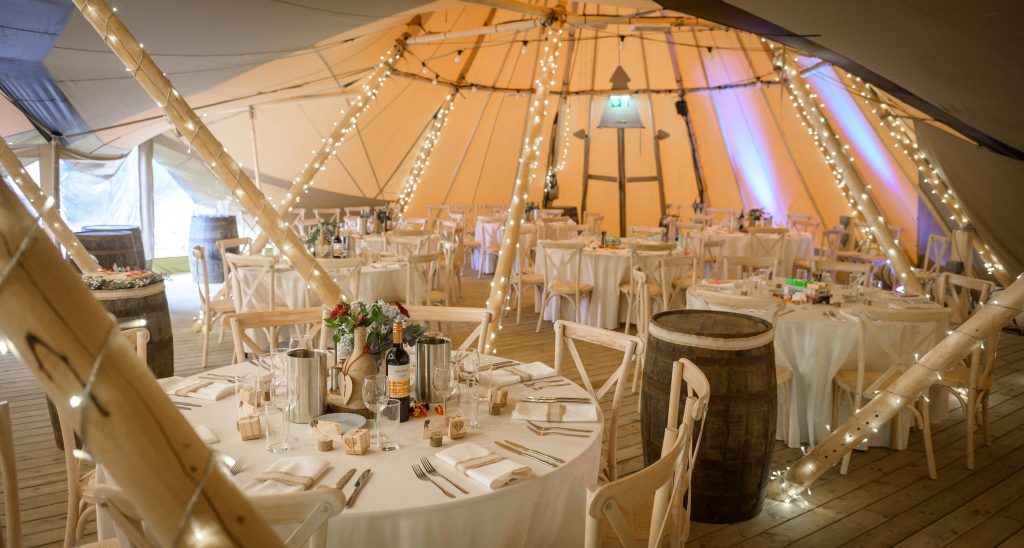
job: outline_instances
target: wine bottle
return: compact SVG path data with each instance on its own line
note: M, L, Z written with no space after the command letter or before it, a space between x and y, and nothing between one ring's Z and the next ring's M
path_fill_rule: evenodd
M332 254L334 258L343 258L344 254L344 247L340 233L342 228L338 227L334 236L332 243Z
M410 358L403 345L403 323L395 321L393 325L393 345L386 355L386 372L389 388L389 397L400 400L400 422L406 422L409 418L410 390Z

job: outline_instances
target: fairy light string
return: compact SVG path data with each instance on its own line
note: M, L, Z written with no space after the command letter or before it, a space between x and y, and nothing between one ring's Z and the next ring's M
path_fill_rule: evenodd
M398 200L399 218L402 218L410 203L413 199L418 186L427 168L430 164L430 157L440 138L442 129L447 125L448 116L455 106L454 101L457 94L457 90L452 90L446 97L442 105L435 114L431 123L420 142L418 155L414 161L401 189Z

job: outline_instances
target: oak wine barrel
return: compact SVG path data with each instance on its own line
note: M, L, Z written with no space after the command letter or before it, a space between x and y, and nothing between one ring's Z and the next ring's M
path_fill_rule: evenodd
M210 283L224 283L223 262L219 251L215 245L218 240L238 237L237 222L235 216L225 215L194 215L191 220L189 249L201 244L205 250L209 280ZM198 270L195 264L195 258L189 253L190 268L194 282L198 282ZM237 252L237 247L228 251Z
M119 328L126 329L137 327L146 327L150 333L150 340L147 346L147 364L156 378L164 378L174 375L174 353L172 327L164 283L157 283L140 288L111 290L92 290L92 294L117 320ZM63 448L56 412L48 400L48 405L57 446Z
M711 388L709 406L692 479L692 518L696 521L712 523L729 523L751 519L761 511L770 474L776 425L776 404L777 398L772 324L764 320L739 313L698 310L671 310L654 315L651 322L643 375L641 427L645 465L650 465L660 457L667 413L672 363L681 357L692 360L707 377Z
M99 226L85 227L75 234L87 251L95 257L102 268L111 269L116 266L134 270L147 268L147 264L141 235L141 231L138 227L120 226L114 227Z

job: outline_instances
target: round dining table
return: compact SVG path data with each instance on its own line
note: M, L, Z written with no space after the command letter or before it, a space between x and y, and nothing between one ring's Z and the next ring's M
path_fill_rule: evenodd
M812 257L814 250L812 234L800 232L791 232L781 236L768 234L759 236L769 241L783 237L781 244L765 243L765 247L771 247L772 255L779 261L777 275L783 277L790 277L794 275L794 263L798 260L808 260ZM749 234L742 232L728 232L715 228L713 229L690 232L690 236L693 240L692 247L698 254L704 242L712 240L721 240L725 242L721 252L721 256L755 256L764 254L759 250L755 250Z
M400 261L381 262L365 265L360 269L359 298L364 301L383 300L390 302L405 300L407 264ZM283 264L275 267L275 299L279 308L301 308L319 306L323 303L316 293L292 266ZM265 283L255 289L253 296L244 302L241 311L260 310L268 310L269 292ZM245 279L246 285L251 285L260 274L260 268L243 267L238 269L241 276Z
M776 319L774 343L776 363L793 371L789 410L783 410L780 396L777 439L782 439L782 413L790 413L790 437L784 441L790 447L799 447L803 444L814 445L829 435L832 409L832 380L839 370L857 370L859 325L854 312L856 304L844 303L839 307L826 304L789 304ZM743 282L721 281L703 281L687 289L687 309L715 309L700 298L701 291L718 291L739 295ZM872 306L912 309L939 306L922 296L909 297L893 292L874 289L872 293ZM893 322L882 330L887 343L898 349L925 335L923 328ZM948 416L948 392L932 387L930 412L933 423ZM880 367L884 370L890 363L882 349L869 345L866 349L866 368ZM897 437L896 449L905 449L909 427L914 422L906 409L900 422L903 428ZM870 436L869 445L889 445L889 430L888 425ZM774 283L768 283L747 293L766 297ZM852 411L845 400L839 408L838 420L843 421ZM852 289L836 287L832 292L854 294ZM839 309L842 313L828 314Z
M603 420L565 425L591 430L590 434L574 437L533 434L523 421L510 418L517 401L528 395L588 397L586 390L569 381L566 385L536 391L519 384L509 386L509 405L497 416L488 415L484 402L479 402L479 427L459 441L444 437L444 448L433 448L422 435L424 419L414 417L398 426L397 451L383 452L371 448L365 455L348 455L341 448L319 453L309 425L292 423L290 435L298 437L298 444L283 454L268 453L265 439L242 441L236 429L233 395L217 401L181 400L200 405L182 413L195 428L203 424L220 439L209 447L235 459L245 457L245 467L233 478L240 489L278 459L287 456L315 456L329 460L330 466L313 485L333 487L345 472L353 467L359 472L342 491L350 497L356 478L367 468L373 472L353 505L329 521L328 546L394 546L497 547L578 546L582 542L585 526L586 487L597 482L601 450ZM435 456L439 451L470 441L531 469L533 476L493 490L461 473ZM469 492L464 495L443 481L437 480L456 495L450 499L429 483L418 479L411 467L427 457L438 471ZM494 442L507 439L566 461L555 468L505 450ZM241 363L204 372L225 375L266 372L251 363ZM483 363L494 363L501 358L485 355ZM453 396L450 408L458 407Z

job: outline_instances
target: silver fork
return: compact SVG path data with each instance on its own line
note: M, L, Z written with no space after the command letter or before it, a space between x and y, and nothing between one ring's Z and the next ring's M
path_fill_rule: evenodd
M581 429L558 426L547 426L541 425L531 420L526 420L527 424L539 430L561 430L580 433L593 433L593 430L587 429Z
M445 489L439 484L425 474L418 464L411 467L418 478L423 481L426 481L431 483L445 494L448 498L455 498L455 496L451 493Z
M560 382L560 383L540 385L526 385L527 387L536 391L542 390L546 388L555 387L567 386L570 384L567 382Z
M542 436L555 435L570 437L590 437L586 434L577 434L568 432L540 430L528 424L527 426L529 430L535 434Z
M229 469L232 475L236 475L241 472L245 465L246 461L245 457L239 457Z
M463 493L466 494L470 494L466 490L436 470L427 457L423 457L420 459L426 473L432 476L439 477L443 479Z

